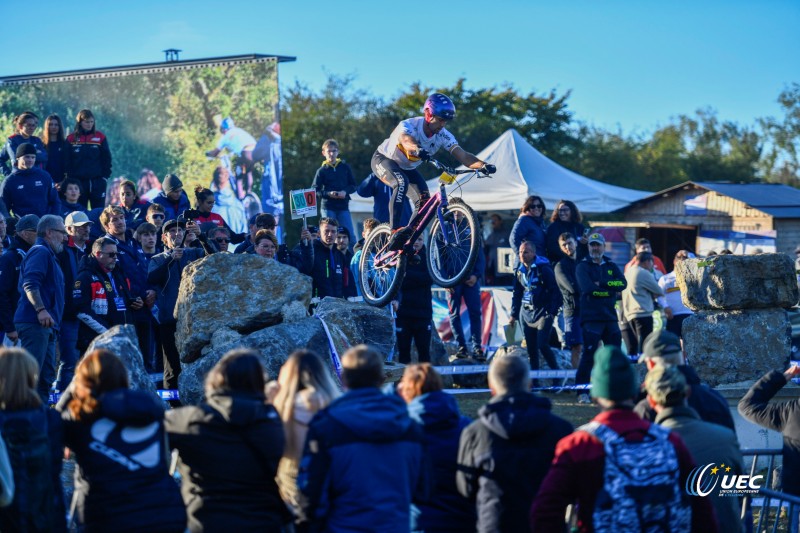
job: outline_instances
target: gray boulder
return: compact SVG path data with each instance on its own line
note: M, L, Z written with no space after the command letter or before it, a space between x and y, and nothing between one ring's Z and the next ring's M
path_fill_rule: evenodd
M201 358L182 365L182 372L179 378L179 390L182 403L196 404L203 398L203 384L206 374L228 351L238 348L251 348L259 353L266 369L269 379L276 379L282 365L294 350L304 348L313 350L329 363L334 382L339 383L330 355L329 341L320 319L316 317L308 317L289 323L283 323L254 332L248 335L240 335L229 329L219 329L211 336L211 344L205 349ZM387 311L362 304L327 298L318 306L317 312L325 321L339 357L351 346L362 343L373 345L386 355L390 352L385 348L393 344L391 320ZM396 371L389 373L392 380L396 378Z
M283 321L283 311L290 310L295 314L297 303L306 308L310 302L311 278L302 274L292 267L253 254L213 254L188 265L183 273L175 312L177 319L176 343L183 362L188 363L200 357L203 347L210 343L212 334L219 328L225 327L241 333L249 333Z
M147 391L158 397L157 389L145 368L142 355L139 349L137 336L134 325L120 325L111 328L98 336L92 341L87 349L86 354L98 349L106 349L119 357L127 369L131 389Z
M759 379L768 369L779 369L785 366L791 352L790 325L786 311L779 309L760 309L756 310L709 311L689 316L683 323L683 338L689 361L703 381L713 386Z
M729 310L775 308L789 308L798 302L798 289L793 262L786 254L759 254L747 256L730 255L718 256L706 259L688 259L677 264L676 275L684 304L694 311L707 310Z

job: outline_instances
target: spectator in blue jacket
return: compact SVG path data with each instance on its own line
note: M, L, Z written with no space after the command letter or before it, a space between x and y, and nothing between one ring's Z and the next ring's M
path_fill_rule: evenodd
M341 227L347 228L350 235L354 235L354 231L349 206L350 195L356 191L356 186L352 170L349 165L339 158L339 145L335 139L327 139L322 146L322 154L325 158L316 173L311 187L317 190L317 195L321 200L321 216L336 219Z
M473 357L480 360L485 359L481 336L482 332L481 281L483 277L485 268L485 260L483 251L479 249L477 259L473 267L471 275L462 283L448 290L448 306L451 329L455 340L459 347L456 355L460 358L467 358L470 354L467 349L466 341L461 322L461 304L462 298L466 306L470 324L470 338Z
M37 239L35 244L28 252L23 262L19 280L20 298L14 317L14 322L22 347L34 356L40 365L39 381L37 389L44 402L49 399L50 388L56 376L55 358L56 342L64 308L64 278L57 256L63 249L67 234L63 220L55 215L45 215L39 222L37 229Z
M374 197L373 210L373 217L382 223L388 223L390 219L389 207L393 189L379 180L375 175L371 173L357 186L356 193L360 196L365 198ZM403 199L404 203L401 219L401 225L406 226L410 219L412 211L410 203L407 196Z
M546 212L546 208L543 200L538 196L529 196L520 209L520 213L511 231L509 242L515 254L518 254L520 244L525 241L533 243L536 249L536 255L540 257L546 258L547 254L545 224L544 219Z
M31 144L35 149L35 164L39 169L44 169L48 161L48 153L42 140L38 137L33 135L38 127L39 122L39 118L34 112L26 111L14 118L14 125L17 131L7 139L0 153L0 171L4 176L9 176L14 169L17 158L16 152L21 144Z
M191 208L190 200L183 189L182 181L174 174L168 174L164 179L162 186L162 191L153 199L152 203L160 205L164 208L165 216L165 220L177 220L180 215L186 210Z
M525 240L519 247L520 264L515 270L515 279L511 312L509 323L513 325L520 316L531 366L533 370L539 370L539 353L540 351L550 369L559 369L554 353L549 345L549 335L553 317L557 314L562 302L562 296L557 284L553 270L546 258L536 255L535 246Z
M426 452L431 462L431 492L435 496L428 501L415 499L415 504L419 510L414 531L445 533L457 533L474 530L476 518L475 507L470 501L459 493L456 484L459 441L462 431L472 420L460 414L458 406L452 395L445 392L441 377L429 363L407 365L397 391L407 403L410 417L423 427Z
M379 388L384 379L383 358L377 351L365 345L358 345L347 351L342 358L341 378L347 392L314 417L310 424L298 479L301 512L304 520L309 522L314 531L379 531L383 533L408 533L411 519L410 512L412 497L427 498L427 459L424 452L424 436L419 425L410 418L404 401L396 395L386 395Z
M40 217L46 214L61 214L60 201L52 180L47 172L36 166L36 149L32 144L22 143L16 149L17 167L3 183L2 192L2 198L8 211L19 217L29 214L34 214Z
M35 215L27 215L16 222L16 231L11 245L0 258L0 326L3 330L2 335L7 336L12 343L16 343L19 337L14 321L14 317L20 297L20 291L18 285L22 263L29 250L34 244L37 238L37 227L40 219Z

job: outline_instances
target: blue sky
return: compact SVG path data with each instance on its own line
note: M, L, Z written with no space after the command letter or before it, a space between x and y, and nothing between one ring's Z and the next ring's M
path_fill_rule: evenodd
M581 0L463 0L457 3L409 0L405 2L235 1L229 2L136 0L127 2L85 0L78 3L42 0L23 18L10 17L0 35L0 76L161 61L164 48L180 48L184 59L255 53L297 56L297 62L281 65L281 86L299 81L315 89L323 86L328 73L356 75L355 86L391 98L417 80L427 86L447 87L463 76L471 89L510 84L521 92L573 91L568 103L576 118L602 128L645 133L669 122L670 118L709 106L717 110L721 119L752 125L757 117L780 114L775 98L788 83L800 81L800 2L796 0L659 1Z

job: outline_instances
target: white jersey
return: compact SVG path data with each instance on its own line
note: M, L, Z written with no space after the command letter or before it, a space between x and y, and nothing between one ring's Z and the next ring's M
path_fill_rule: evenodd
M412 137L416 142L420 149L427 151L431 155L435 154L441 147L451 152L459 144L448 130L444 128L431 137L427 137L423 129L424 117L415 117L400 122L388 138L378 147L378 152L397 163L403 169L415 169L421 162L417 157L407 154L400 142L401 135L406 134Z
M670 307L675 315L690 314L694 314L692 310L685 306L682 300L680 289L677 284L675 270L659 278L658 283L666 295L658 298L659 304L663 307Z

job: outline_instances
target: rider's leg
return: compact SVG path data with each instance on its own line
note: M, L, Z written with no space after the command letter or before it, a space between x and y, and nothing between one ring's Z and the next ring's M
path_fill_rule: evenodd
M252 192L253 184L253 169L255 162L252 154L252 150L243 150L241 154L242 163L244 165L247 178L246 187L246 193Z
M395 229L399 228L405 199L409 184L407 176L397 163L376 152L371 161L371 167L377 178L393 189L389 207L391 228Z

